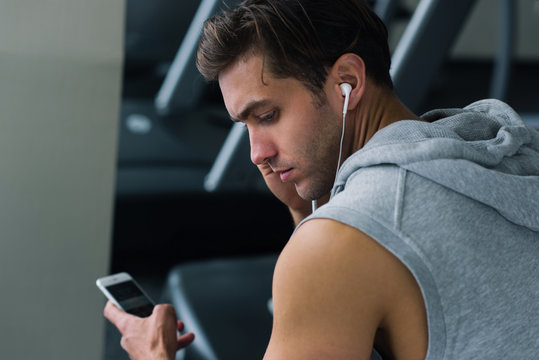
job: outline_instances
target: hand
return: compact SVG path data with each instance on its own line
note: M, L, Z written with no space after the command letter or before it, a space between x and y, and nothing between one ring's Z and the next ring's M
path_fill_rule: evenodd
M312 206L310 201L302 199L297 192L294 183L283 183L278 174L274 173L270 166L266 163L257 166L263 177L268 187L275 196L283 203L288 206L296 225L311 213Z
M117 308L114 304L109 301L106 305L104 312L105 317L115 325L122 335L121 345L123 349L127 351L132 360L174 360L176 351L187 346L194 340L194 333L189 333L177 337L177 331L182 331L184 327L183 323L177 320L175 309L170 305L156 305L151 316L145 318L141 318L127 313Z

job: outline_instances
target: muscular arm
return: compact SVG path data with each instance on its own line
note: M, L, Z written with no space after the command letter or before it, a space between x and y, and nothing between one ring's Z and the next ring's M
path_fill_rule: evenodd
M275 270L273 289L274 309L274 322L271 339L265 355L264 360L299 359L369 359L377 333L381 329L388 335L384 343L387 353L394 355L399 353L401 358L412 358L420 353L419 358L426 353L426 342L419 341L408 350L394 337L399 334L399 324L408 322L406 312L417 317L412 308L419 308L419 331L426 333L426 324L421 316L423 305L417 306L417 288L411 276L400 262L369 237L357 230L332 220L317 219L306 222L298 229L280 257ZM403 296L402 303L394 301L399 296ZM404 311L394 309L404 306Z

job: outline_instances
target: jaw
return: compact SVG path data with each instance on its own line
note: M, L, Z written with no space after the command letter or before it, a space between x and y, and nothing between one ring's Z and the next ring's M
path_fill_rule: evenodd
M303 179L302 181L294 182L298 195L305 200L308 201L318 200L328 194L331 190L333 182L333 179L329 181L325 179L327 176L321 178L319 177L311 177L307 179Z

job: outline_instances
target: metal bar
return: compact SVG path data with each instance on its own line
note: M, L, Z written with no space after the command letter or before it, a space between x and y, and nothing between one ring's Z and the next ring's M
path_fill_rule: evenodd
M392 67L390 71L397 93L403 102L414 111L416 111L428 90L431 82L454 42L467 16L476 0L422 0L418 5L392 57Z
M220 1L216 0L202 0L189 27L182 43L174 59L163 83L155 99L155 107L159 114L169 114L175 109L187 109L193 107L202 92L205 83L202 77L198 72L195 65L196 53L201 35L201 31L204 21L218 10Z
M499 31L499 38L498 49L494 67L490 93L490 97L501 100L505 100L510 74L513 51L515 33L515 4L513 0L500 0L499 3L500 6L499 11L500 18Z

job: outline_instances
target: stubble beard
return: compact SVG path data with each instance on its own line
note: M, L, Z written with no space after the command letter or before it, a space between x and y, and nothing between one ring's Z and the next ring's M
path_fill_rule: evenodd
M310 174L310 178L306 179L307 183L304 190L299 188L297 183L296 188L299 195L305 200L311 201L316 200L329 193L335 180L340 142L341 128L338 124L342 124L336 115L332 112L326 102L318 106L317 110L319 114L313 126L319 129L305 148L302 157L307 160L308 166L308 174Z

